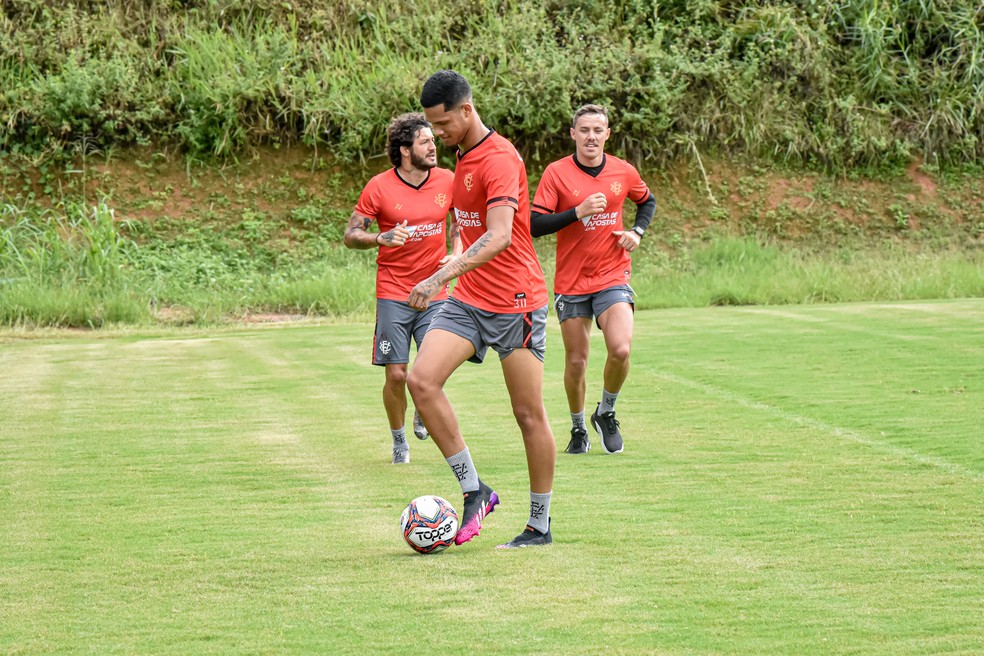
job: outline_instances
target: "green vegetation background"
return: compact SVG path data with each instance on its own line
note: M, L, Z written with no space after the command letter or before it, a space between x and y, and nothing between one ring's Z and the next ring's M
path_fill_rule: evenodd
M354 317L372 314L373 253L340 249L341 234L362 183L383 166L384 127L392 115L416 108L421 82L437 68L456 68L471 79L484 120L514 140L527 158L532 190L546 161L570 150L565 130L574 106L599 101L612 107L614 129L609 151L637 162L661 203L656 224L634 260L640 307L972 296L984 294L984 191L979 183L984 144L984 11L968 2L787 1L557 2L466 0L457 3L265 1L62 2L0 1L0 322L16 326L97 326L118 322L204 322L265 312ZM537 244L549 276L553 241L548 237Z
M916 154L935 164L980 162L984 151L984 18L978 2L779 0L765 3L713 0L646 2L639 0L596 1L468 0L449 2L351 0L346 2L209 0L118 2L26 0L0 3L0 118L4 126L0 148L11 153L73 148L80 139L102 149L131 144L171 141L190 153L232 155L249 145L294 142L327 147L341 157L357 160L380 146L386 118L415 106L422 81L436 68L455 68L471 79L488 122L500 126L531 156L557 151L556 138L574 107L587 101L612 105L620 129L614 149L631 155L666 160L698 147L840 168L906 162Z

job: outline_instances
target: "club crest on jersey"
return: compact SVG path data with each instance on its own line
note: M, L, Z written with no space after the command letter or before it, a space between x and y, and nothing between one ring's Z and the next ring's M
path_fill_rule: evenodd
M437 194L434 199L434 202L443 208L447 205L448 201L447 195L443 193Z
M474 184L473 174L468 173L465 177L463 182L466 189L469 193L472 189Z
M616 194L620 193L622 189L622 185L620 182L616 181L611 184L611 191Z

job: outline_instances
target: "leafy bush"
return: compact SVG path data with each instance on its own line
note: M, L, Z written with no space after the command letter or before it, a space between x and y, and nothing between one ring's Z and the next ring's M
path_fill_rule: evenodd
M174 142L194 155L233 156L252 145L298 140L354 161L382 153L387 118L416 107L421 82L438 67L455 67L471 79L483 117L514 139L532 157L547 157L568 147L562 135L573 108L588 101L610 104L615 116L613 150L662 162L697 149L768 157L836 170L905 162L916 153L939 165L980 163L984 154L984 31L974 2L776 0L768 3L716 0L698 2L473 0L449 4L355 0L346 3L188 0L153 3L104 3L25 0L0 7L0 152L70 152L73 141L83 136L100 149L143 140Z

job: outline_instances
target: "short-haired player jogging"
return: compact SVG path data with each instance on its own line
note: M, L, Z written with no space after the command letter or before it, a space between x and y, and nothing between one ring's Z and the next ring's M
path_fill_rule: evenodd
M443 387L453 372L466 361L481 362L490 347L498 353L513 412L524 440L530 485L530 516L525 530L502 548L544 545L552 542L549 513L556 456L556 446L543 402L542 389L545 330L548 297L544 277L529 235L529 204L525 165L511 142L485 126L476 111L468 81L455 71L441 70L430 77L422 89L421 104L436 136L446 145L458 147L453 196L464 252L413 288L408 304L424 312L429 302L451 279L458 279L452 294L432 321L407 382L414 401L438 447L456 476L464 496L461 526L454 541L460 545L479 534L484 519L500 501L496 492L480 479Z
M543 174L533 201L531 231L534 237L557 233L556 273L554 282L555 304L565 348L564 382L572 420L571 439L566 449L567 453L586 453L591 447L584 421L587 365L592 317L603 332L607 349L601 399L591 417L592 424L601 437L601 446L606 453L620 453L623 449L623 441L615 411L615 404L629 370L629 358L633 333L633 291L629 285L631 273L630 253L637 248L655 212L656 200L636 169L629 163L604 153L604 145L611 132L605 107L591 104L579 108L574 114L570 134L575 144L575 154L549 164ZM626 198L638 206L631 230L624 230L622 210Z
M415 341L419 352L421 342L432 318L447 297L447 289L437 290L435 303L424 313L411 308L406 301L412 286L422 278L435 272L448 260L446 243L445 222L450 211L453 175L449 170L437 167L436 145L429 125L421 113L409 113L394 118L389 125L387 149L393 168L374 176L363 189L344 236L345 246L356 249L378 248L376 284L376 320L372 364L386 367L382 397L391 432L394 464L409 463L409 447L405 431L407 373L411 338ZM415 411L413 432L421 441L429 436L424 424ZM449 231L452 237L452 254L461 253L456 224L452 220ZM366 231L374 221L378 224L379 232Z

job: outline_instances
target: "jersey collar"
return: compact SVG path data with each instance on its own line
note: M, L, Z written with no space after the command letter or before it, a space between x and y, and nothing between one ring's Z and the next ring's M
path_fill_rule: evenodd
M404 179L400 175L397 167L393 167L393 172L397 179L405 185L415 190L419 190L428 182L431 172L430 168L427 170L426 175L419 185L413 185Z
M488 133L477 143L470 149L464 153L460 152L460 147L457 154L458 161L462 160L467 154L477 149L496 132L494 129L489 129Z
M587 167L579 162L576 153L572 155L573 161L580 170L592 177L597 178L603 170L607 161L607 155L603 153L602 163L596 167Z

